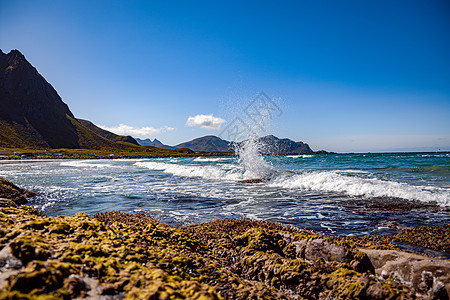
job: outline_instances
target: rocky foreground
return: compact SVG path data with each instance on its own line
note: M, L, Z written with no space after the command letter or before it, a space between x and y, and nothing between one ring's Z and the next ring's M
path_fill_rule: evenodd
M428 227L407 230L393 237L376 236L339 238L327 237L308 231L283 226L277 223L245 220L220 220L179 228L172 228L146 216L112 212L103 213L92 217L82 213L69 217L48 218L29 206L20 206L6 197L19 188L9 184L9 194L3 191L0 183L0 233L0 299L258 299L448 299L450 292L450 261L437 256L448 257L450 245L450 225L443 227ZM400 242L416 246L410 249L432 248L434 257L401 251L398 245L391 242ZM23 196L27 191L19 189Z

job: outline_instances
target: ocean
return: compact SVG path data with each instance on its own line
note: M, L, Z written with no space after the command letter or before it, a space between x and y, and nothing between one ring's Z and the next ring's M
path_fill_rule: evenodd
M394 234L402 228L429 225L445 225L450 223L450 153L341 154L262 156L254 148L240 152L240 157L199 157L136 159L24 161L0 164L0 175L21 186L40 193L37 197L31 198L29 204L49 216L68 215L84 212L90 215L111 210L145 214L165 223L178 226L224 218L244 218L273 221L297 227L310 229L323 234L341 236L374 234ZM245 183L241 180L262 178L266 181L258 183Z

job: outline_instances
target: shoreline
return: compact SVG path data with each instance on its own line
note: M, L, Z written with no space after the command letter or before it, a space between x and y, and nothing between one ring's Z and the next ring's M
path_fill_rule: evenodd
M84 298L127 299L167 298L214 299L297 299L301 297L312 299L396 298L445 299L450 293L450 260L414 253L414 247L404 251L388 237L373 235L362 237L329 237L307 230L303 230L267 221L238 220L224 219L175 228L159 222L150 217L116 211L100 213L92 217L80 212L72 216L47 217L29 206L19 206L13 202L0 201L0 299L44 297L58 299ZM440 227L422 227L403 232L403 241L450 253L450 225ZM2 181L12 197L33 195L11 183Z
M119 159L128 159L151 158L166 158L189 157L210 157L233 156L239 156L234 152L230 151L226 152L202 151L193 151L193 153L185 154L168 154L146 155L135 155L113 156L81 156L77 157L71 156L61 156L63 157L49 156L35 157L34 155L31 157L23 157L11 155L8 156L0 155L0 163L8 161L48 161L71 160L96 160ZM261 154L264 156L278 156L311 155L374 155L374 156L386 154L447 154L446 157L450 156L449 151L414 152L367 152L355 153L351 152L347 153L339 153L323 151L316 151L314 152L295 153L275 154ZM84 151L89 149L80 149Z

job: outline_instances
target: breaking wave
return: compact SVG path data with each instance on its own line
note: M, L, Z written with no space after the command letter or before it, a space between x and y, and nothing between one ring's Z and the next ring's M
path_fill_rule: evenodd
M304 155L298 154L300 155L288 155L285 157L290 158L310 158L314 156L310 154L302 154Z
M193 160L193 161L198 162L216 162L229 161L235 159L232 157L198 157Z
M383 180L375 178L366 178L367 172L357 172L360 170L340 171L313 171L296 174L276 171L272 169L271 178L267 183L267 187L304 191L310 191L343 194L353 197L370 198L394 198L412 201L419 201L429 203L434 203L440 206L450 206L450 189L445 188L416 185L412 185L407 183ZM188 177L197 177L209 180L228 181L238 181L256 178L254 173L247 170L240 165L231 164L227 165L217 165L205 166L174 164L162 162L136 162L135 165L141 167L153 170L159 170L175 176ZM363 173L364 177L357 176L359 173Z
M237 181L247 179L242 169L238 166L234 165L212 166L204 166L188 165L176 164L161 162L136 162L135 165L139 167L143 167L152 170L158 170L171 174L175 176L188 177L199 177L204 179L217 180L224 180Z
M102 168L119 167L116 165L114 165L102 162L103 161L97 161L93 162L89 161L65 161L60 163L61 166L66 166L80 168Z
M313 172L307 172L290 176L276 176L269 184L268 186L322 192L332 192L355 196L371 198L398 198L406 200L433 203L442 206L450 206L450 189L434 187L420 186L411 185L406 183L391 181L387 181L374 178L364 178L353 176L344 175L337 171L317 171Z

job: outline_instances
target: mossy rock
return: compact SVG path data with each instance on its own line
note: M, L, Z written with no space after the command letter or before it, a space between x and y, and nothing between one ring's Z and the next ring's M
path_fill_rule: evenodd
M406 299L411 295L411 289L394 280L389 283L380 280L373 275L373 270L366 266L367 255L357 250L360 244L367 244L373 240L327 238L313 233L274 223L248 220L221 220L180 228L172 228L146 216L112 212L99 214L94 218L82 213L69 217L47 218L27 206L0 207L0 247L9 251L14 259L19 259L24 265L18 269L9 269L10 275L1 280L7 280L0 292L0 299L63 299L110 296L128 299L305 299L333 298L350 299L375 297L379 294L388 297L402 297ZM349 255L349 261L330 261L321 257L307 262L302 256L301 246L318 240L345 248Z

